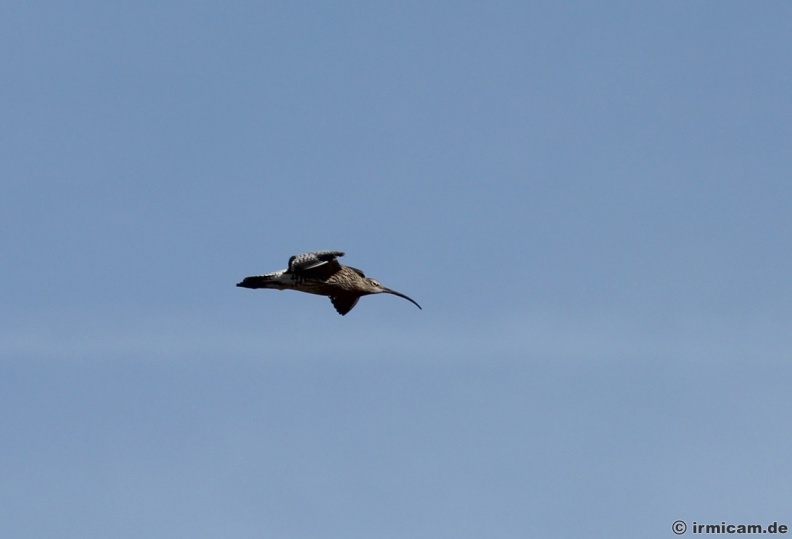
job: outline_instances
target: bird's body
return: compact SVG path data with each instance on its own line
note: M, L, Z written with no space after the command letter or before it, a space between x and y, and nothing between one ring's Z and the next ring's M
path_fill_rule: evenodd
M328 296L339 314L345 315L355 306L360 297L371 294L388 293L407 299L420 308L418 304L408 296L384 287L378 281L366 277L361 270L340 264L336 258L343 256L344 252L334 251L315 251L292 256L289 260L288 268L258 276L247 277L236 286L248 288L267 288L281 290L294 290L314 294Z

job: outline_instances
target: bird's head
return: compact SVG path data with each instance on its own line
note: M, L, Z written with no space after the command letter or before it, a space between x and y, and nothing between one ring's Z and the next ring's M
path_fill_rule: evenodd
M414 300L406 295L383 286L376 280L372 278L365 278L366 288L367 288L366 293L369 294L388 293L405 299L411 302L416 305L420 309L422 309L418 303Z

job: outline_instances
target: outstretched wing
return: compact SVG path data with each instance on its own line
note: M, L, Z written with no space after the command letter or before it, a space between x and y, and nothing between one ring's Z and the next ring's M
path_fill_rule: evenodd
M343 316L349 312L356 304L360 298L360 296L352 295L340 295L338 296L331 296L330 299L333 305L337 312Z
M345 266L357 273L360 277L364 277L365 279L365 275L362 270L349 266Z
M336 258L344 255L344 253L339 251L315 251L292 256L289 260L288 267L288 271L292 273L309 273L313 276L319 277L332 275L342 268Z

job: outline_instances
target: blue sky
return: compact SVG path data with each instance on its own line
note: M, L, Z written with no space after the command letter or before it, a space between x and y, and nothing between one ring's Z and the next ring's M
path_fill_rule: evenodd
M672 521L789 523L792 380L792 185L788 178L792 163L792 7L772 2L557 3L167 2L53 4L33 1L0 7L0 194L0 293L0 535L7 537L570 537L670 537ZM313 249L346 250L344 261L419 301L422 311L394 296L369 296L344 318L321 296L234 288L240 277L284 268L289 255Z

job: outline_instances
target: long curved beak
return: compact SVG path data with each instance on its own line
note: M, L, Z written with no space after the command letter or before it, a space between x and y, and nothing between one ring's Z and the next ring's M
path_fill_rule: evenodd
M405 299L411 302L417 306L418 308L422 310L421 306L414 300L406 295L390 289L383 287L383 292L395 295Z

